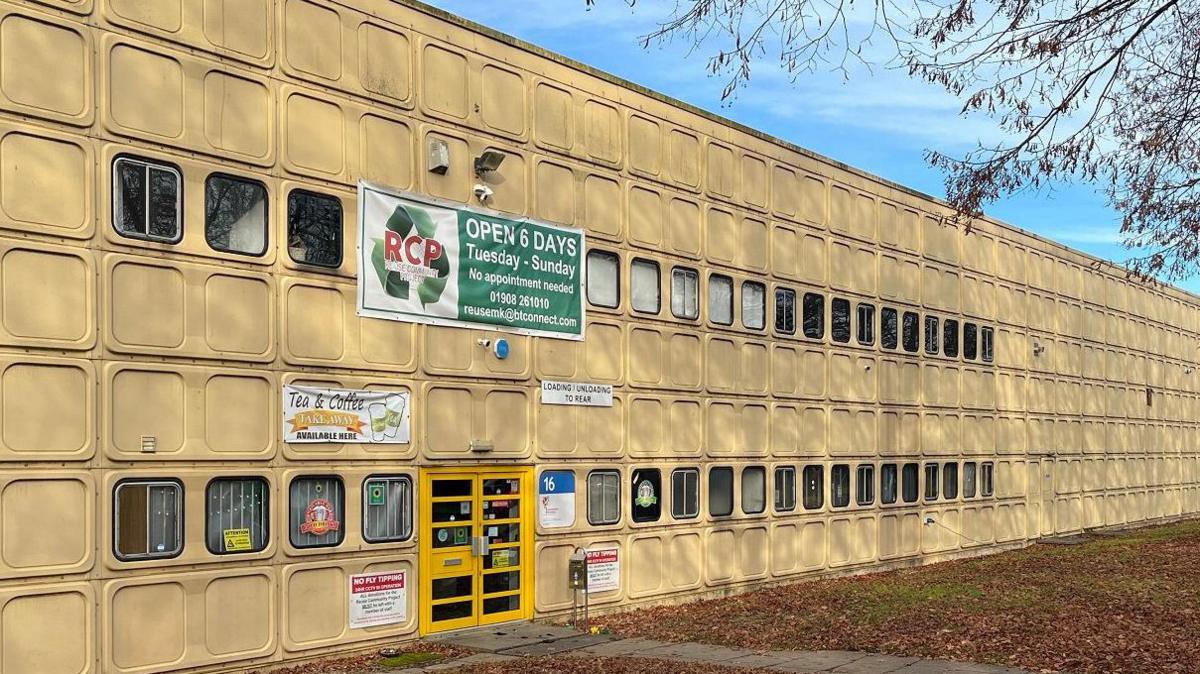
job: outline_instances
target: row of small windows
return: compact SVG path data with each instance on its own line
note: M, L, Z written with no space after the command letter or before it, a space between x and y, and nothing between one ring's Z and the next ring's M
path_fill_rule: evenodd
M961 486L962 498L991 497L994 493L994 463L962 462L960 482L959 462L925 463L924 501L958 500ZM872 506L876 499L876 466L872 464L836 464L831 467L828 486L830 505L836 509L851 505L852 468L855 474L853 495L856 506ZM617 470L596 470L588 474L587 517L591 525L608 525L618 523L621 517L621 477ZM878 496L880 504L914 503L920 500L920 463L886 463L879 466ZM662 518L662 474L658 468L638 468L631 473L630 510L635 523L657 522ZM677 520L697 518L700 512L700 469L690 467L673 470L670 475L671 517ZM734 467L711 467L708 472L708 514L713 517L725 517L734 514ZM740 469L740 511L746 515L762 514L767 508L767 474L764 466L750 466ZM797 466L781 466L774 469L773 503L776 512L790 512L797 508ZM803 465L800 484L803 509L820 510L825 504L825 465Z
M924 315L924 353L955 358L961 356L968 360L994 361L994 328L963 321L960 341L960 320ZM780 286L775 289L775 333L795 336L798 326L804 338L825 339L825 295L806 291L800 298L799 327L797 323L797 290ZM836 343L849 343L853 337L859 345L874 346L876 337L876 306L865 301L853 306L849 299L835 297L830 302L830 338ZM592 305L605 308L618 308L620 300L620 259L614 252L594 250L588 253L587 296ZM921 316L916 312L884 307L880 311L880 347L890 350L903 349L911 354L920 351ZM637 257L630 264L630 301L633 312L657 315L661 312L660 268L657 262ZM677 318L694 321L699 318L699 271L678 265L671 270L671 314ZM708 276L708 317L713 323L730 326L734 323L735 285L731 277L714 273ZM767 289L764 283L746 280L741 283L741 326L751 330L765 330Z
M123 155L115 160L113 166L113 226L121 236L169 244L179 243L183 235L183 193L181 172L175 165ZM242 177L212 172L205 180L205 237L210 247L218 251L259 257L267 252L269 239L268 194L264 183ZM343 212L341 200L333 196L294 188L288 193L287 240L289 255L297 263L336 268L342 263Z
M182 510L184 491L182 483L172 479L138 479L119 482L114 489L114 553L119 560L128 561L175 557L182 553L184 544ZM253 553L263 551L270 542L270 486L266 479L258 477L215 478L207 484L205 503L205 539L208 552L218 555ZM345 490L342 479L336 476L309 476L296 478L290 483L288 495L289 541L294 548L332 547L342 544L345 532ZM363 480L362 535L367 543L386 543L408 540L412 534L412 480L406 476L372 476Z

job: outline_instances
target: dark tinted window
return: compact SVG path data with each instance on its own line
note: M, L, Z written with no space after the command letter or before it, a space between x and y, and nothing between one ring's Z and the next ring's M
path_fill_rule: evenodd
M902 491L904 503L912 503L918 501L919 491L919 467L917 463L907 463L903 465L902 480Z
M898 468L896 464L891 463L881 465L880 490L880 499L882 504L891 504L896 502L898 493Z
M180 173L174 166L128 157L122 157L115 160L113 167L112 199L114 228L124 236L169 243L178 242L182 236L182 190Z
M733 469L728 467L711 468L709 475L709 513L713 516L729 516L733 511Z
M634 522L650 522L657 521L661 515L661 475L659 469L635 469L632 474L631 483L632 513Z
M957 463L949 462L944 464L943 469L943 498L950 500L958 498L958 467Z
M893 349L897 348L899 339L899 326L898 313L896 309L884 307L880 312L881 325L880 332L881 346L886 349Z
M831 303L831 337L835 342L846 343L850 341L851 333L850 306L849 300L838 298L834 298Z
M946 319L944 323L943 336L943 352L946 357L953 358L957 358L959 353L958 336L958 321L953 319Z
M982 360L986 362L993 362L994 358L994 335L993 328L989 327L984 327L981 331L981 342Z
M932 355L936 355L939 351L940 336L938 318L934 316L925 316L925 323L924 335L925 347L925 353Z
M977 357L977 325L966 321L963 325L963 346L962 344L963 357L968 360L975 360Z
M212 249L256 256L265 253L267 244L267 190L260 182L224 175L214 174L207 177L205 192L205 232L207 241Z
M919 317L916 312L903 312L902 327L902 344L905 351L912 353L916 353L919 348Z
M804 467L803 476L803 504L805 509L820 509L823 505L824 475L823 466L817 465L809 465Z
M824 335L824 296L816 293L805 293L803 297L803 328L804 336L811 339L822 339Z
M288 196L288 253L294 261L317 266L338 267L342 261L342 233L343 229L341 201L334 197L294 189Z
M844 507L848 505L850 501L850 467L846 464L837 464L832 467L830 488L831 496L831 507Z
M862 506L871 505L874 501L874 466L869 464L862 464L857 467L856 478L856 504Z
M924 499L930 501L938 499L939 481L939 466L935 463L930 463L925 465L925 486Z
M796 294L794 290L779 287L775 292L775 332L791 335L796 332Z
M874 344L875 338L874 321L875 317L875 308L872 304L860 303L857 307L857 340L859 344L866 345L870 345Z

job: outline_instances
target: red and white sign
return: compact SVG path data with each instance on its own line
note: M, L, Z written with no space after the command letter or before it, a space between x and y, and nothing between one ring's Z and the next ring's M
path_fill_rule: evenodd
M590 550L586 551L588 580L587 593L596 593L619 590L620 586L620 576L618 550L616 547L610 549Z
M407 621L407 571L398 571L390 573L351 575L350 582L349 623L351 629L390 624L400 624Z

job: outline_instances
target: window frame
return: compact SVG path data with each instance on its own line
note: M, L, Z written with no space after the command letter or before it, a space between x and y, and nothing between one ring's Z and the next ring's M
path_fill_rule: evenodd
M734 488L734 468L731 466L711 466L708 471L708 481L709 487L708 491L707 508L709 517L718 517L722 518L732 516L735 507ZM713 507L715 491L713 487L714 483L713 475L719 472L728 475L728 511L722 512L714 512Z
M820 510L824 508L825 498L825 476L824 465L820 464L806 464L802 471L802 493L801 500L804 510ZM816 489L815 496L815 505L809 505L810 485L815 485ZM815 479L810 480L810 469L815 475Z
M982 362L990 363L994 363L994 328L990 326L981 326L980 331L980 352Z
M964 461L962 465L961 475L962 485L961 493L964 500L975 499L978 492L978 464L973 461ZM970 488L968 491L968 484Z
M879 501L881 505L892 505L898 502L900 494L900 472L898 464L893 462L888 462L880 465L880 478ZM888 498L889 492L886 487L887 483L887 477L890 472L892 480L892 488L890 494L890 499Z
M979 492L981 498L988 497L993 497L995 493L995 464L991 461L980 463L979 484Z
M957 462L952 461L948 462L944 462L942 468L942 496L943 500L951 501L957 500L960 492L959 471Z
M851 301L847 298L835 297L830 300L830 338L832 342L840 344L849 344L853 337L855 332L852 326ZM842 305L845 309L845 333L840 332L837 317L838 310ZM844 339L840 337L844 334Z
M979 358L978 328L978 324L970 321L964 321L962 324L961 337L961 352L964 360L975 361Z
M758 281L748 280L743 280L741 284L741 312L740 321L743 328L754 331L760 332L766 330L767 320L767 289L766 284ZM747 296L746 292L748 287L757 289L761 294L761 307L759 317L761 322L756 326L752 325L747 322Z
M294 188L288 191L285 201L288 214L285 218L285 246L288 250L288 257L293 263L301 266L335 270L341 267L345 260L345 207L340 198L335 195L302 188ZM294 195L300 195L331 200L337 203L339 212L341 216L341 222L338 229L337 244L338 257L335 264L321 263L297 260L292 254L290 244L292 237L291 201Z
M697 269L683 266L673 266L671 272L671 310L672 316L683 320L694 321L699 320L701 312L701 306L699 301L700 289L700 274ZM675 299L676 277L677 272L684 278L690 277L694 283L694 291L695 289L694 302L695 310L694 315L686 315L675 312ZM686 310L686 297L683 305ZM682 286L686 291L686 286Z
M942 350L944 357L952 359L958 359L961 354L961 336L960 323L958 319L951 318L947 318L943 321L942 344ZM950 352L950 346L953 346L954 352Z
M898 350L900 342L900 319L898 310L893 307L882 307L880 310L880 348L890 350ZM888 334L888 330L889 322L892 326L892 338L889 343Z
M730 326L734 325L735 319L735 303L736 286L732 277L728 275L719 273L708 273L706 287L708 292L706 294L707 299L708 321L714 324L724 326ZM718 280L722 283L728 283L729 293L728 307L729 317L728 322L720 321L714 318L713 314L714 300L713 292L714 280Z
M210 554L219 555L241 555L257 553L264 551L271 545L271 484L267 478L257 475L248 476L219 476L211 478L205 486L204 511L204 530L205 546ZM262 486L264 502L262 509L264 519L261 524L263 543L262 547L238 551L216 550L210 545L211 507L211 491L215 484L223 482L257 482ZM223 535L221 542L224 548Z
M939 355L942 337L939 320L937 316L927 314L924 316L923 327L924 354L932 356Z
M740 471L739 480L739 505L742 513L746 515L759 515L765 513L767 509L767 474L765 466L760 465L744 466ZM747 475L756 473L759 477L761 487L760 491L761 507L757 510L747 509Z
M855 504L862 507L871 506L875 504L875 465L868 463L864 463L857 466L855 472ZM864 495L864 489L867 491Z
M916 354L920 352L921 326L921 322L920 313L913 311L903 311L901 319L901 337L900 342L902 350L907 353ZM908 334L907 327L909 326L908 317L912 317L912 331L911 350L909 347L910 342L905 335Z
M287 496L288 542L291 547L298 550L305 550L327 548L336 548L345 542L346 528L346 493L345 480L342 475L334 473L314 473L296 475L291 478L287 485ZM341 487L340 502L336 505L340 506L340 514L342 518L337 529L338 536L335 542L307 545L298 545L293 537L297 530L297 522L292 521L292 502L293 498L292 489L297 482L303 480L322 480L336 480Z
M186 541L185 530L185 497L184 486L181 480L173 478L141 478L135 477L121 479L114 484L112 492L112 553L119 562L138 562L178 558L183 553ZM147 526L145 546L148 552L129 555L120 553L121 529L120 491L127 486L141 486L148 490L152 487L173 487L175 491L175 548L171 551L155 552L150 550L150 528ZM150 517L148 498L146 518Z
M901 465L900 484L901 501L906 504L911 504L918 503L921 499L922 492L920 483L922 474L919 462L905 462ZM911 484L911 493L908 488Z
M776 512L794 512L798 505L797 480L796 467L793 465L775 466L773 473L773 506ZM780 485L790 485L791 493L791 507L785 507L787 502L786 498L787 494L786 489L781 492Z
M621 271L621 256L616 252L601 248L588 249L585 258L585 269L584 292L587 304L594 307L603 309L618 310L621 305L622 294ZM613 272L614 293L615 303L611 305L599 303L593 300L591 292L591 281L592 277L591 268L593 257L609 259L615 262L615 268Z
M125 153L121 153L114 157L110 167L110 218L113 231L123 238L169 245L179 244L184 238L184 183L182 171L178 165L172 162ZM146 229L146 234L128 233L118 228L118 198L117 193L119 182L116 178L118 165L123 162L139 165L145 170L146 192L145 198L146 208L143 224ZM149 209L150 189L149 172L151 168L173 173L176 179L176 230L174 238L159 237L149 234Z
M673 520L688 520L695 519L699 516L700 486L700 472L698 467L684 467L671 470L671 515ZM695 499L692 505L694 510L689 514L685 508L682 514L676 514L676 503L683 503L686 507L687 503L685 498L677 498L675 478L677 474L684 476L683 490L686 497L687 478L689 474L695 479Z
M369 475L362 480L361 485L362 496L360 529L364 542L371 544L380 544L406 542L412 539L414 530L414 520L416 516L415 499L415 483L411 476L406 474L388 474L383 473ZM368 484L373 481L399 482L407 483L407 534L397 538L371 538L367 531L368 517Z
M940 464L936 462L928 462L924 464L924 481L923 500L927 502L933 502L939 500L940 476Z
M851 478L850 464L846 463L839 463L831 466L830 475L830 507L833 509L841 509L849 507L852 499ZM844 489L844 498L838 487L838 482L842 482ZM839 476L844 476L844 480L839 478Z
M611 526L620 524L622 516L621 479L621 471L617 469L603 468L590 470L585 478L585 483L587 490L585 507L588 524L592 526ZM603 478L612 477L616 483L615 498L616 510L615 517L610 521L605 520L599 521L593 519L592 498L592 480L594 476Z
M793 336L796 334L797 326L797 293L795 289L780 286L776 286L774 295L775 297L773 323L773 328L775 333L784 335ZM790 308L791 318L790 323L791 329L787 330L781 329L780 310L780 299L790 297Z
M805 338L815 340L824 340L826 319L825 310L826 303L824 294L816 292L805 292L801 299L801 333ZM816 310L811 314L815 316L816 326L812 334L809 330L809 316L810 298L814 301L812 305Z
M876 309L875 305L867 302L860 302L856 305L854 315L855 319L854 331L856 343L863 346L873 346L875 343L875 317Z
M630 262L629 272L630 278L630 307L631 311L642 314L656 316L662 313L662 286L661 265L656 261L648 258L634 257ZM634 270L640 266L653 268L656 282L654 286L655 292L655 306L654 310L644 309L639 309L637 305L636 280ZM618 305L620 296L618 286Z
M248 257L263 257L270 248L271 214L271 207L270 193L265 183L258 180L230 173L216 171L208 174L205 179L204 186L204 230L206 243L213 251ZM256 186L261 189L263 197L263 241L262 250L257 253L218 247L213 242L209 234L209 209L208 197L209 183L215 178Z
M645 524L657 522L662 519L662 472L660 468L654 467L636 467L630 470L630 486L631 522L639 524ZM639 498L638 493L639 475L655 484L656 492L654 496L656 500L651 506L643 507L638 505L637 500ZM653 517L643 514L639 516L639 509L649 509L653 511Z

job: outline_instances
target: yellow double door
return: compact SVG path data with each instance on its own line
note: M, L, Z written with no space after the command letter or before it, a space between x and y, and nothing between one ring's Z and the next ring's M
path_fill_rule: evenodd
M420 493L421 585L420 613L421 633L428 633L527 618L532 615L532 560L530 555L531 517L533 510L532 469L480 468L429 469L422 472Z

